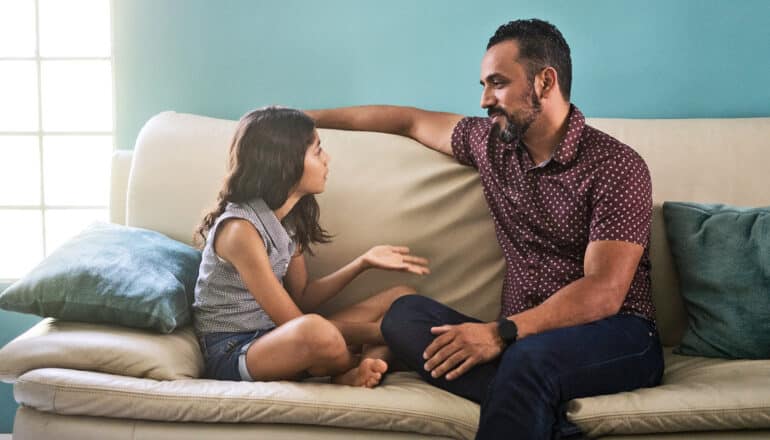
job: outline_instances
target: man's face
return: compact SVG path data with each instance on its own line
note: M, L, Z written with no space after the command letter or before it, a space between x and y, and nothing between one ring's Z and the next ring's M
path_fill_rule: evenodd
M518 43L512 40L507 40L492 46L483 57L481 65L481 84L483 88L481 99L481 107L485 109L492 120L497 125L500 138L505 142L510 142L523 136L542 111L541 104L538 98L532 81L528 79L525 67L519 60L519 54Z

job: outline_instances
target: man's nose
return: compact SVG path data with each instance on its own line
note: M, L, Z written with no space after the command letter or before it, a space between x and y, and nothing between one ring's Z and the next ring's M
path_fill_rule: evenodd
M486 86L482 91L480 104L481 108L489 108L495 106L495 98L493 93Z

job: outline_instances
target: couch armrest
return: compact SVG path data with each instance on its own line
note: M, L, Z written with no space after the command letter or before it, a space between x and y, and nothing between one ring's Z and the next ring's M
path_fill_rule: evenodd
M126 212L126 198L128 182L133 156L133 151L129 150L115 150L112 156L111 169L110 202L110 222L118 224L125 224Z
M179 329L169 334L160 334L142 330L116 326L61 321L49 318L42 321L0 349L0 381L13 382L21 375L31 370L42 368L62 368L95 371L119 375L160 380L186 379L199 377L203 369L203 360L197 340L191 327Z

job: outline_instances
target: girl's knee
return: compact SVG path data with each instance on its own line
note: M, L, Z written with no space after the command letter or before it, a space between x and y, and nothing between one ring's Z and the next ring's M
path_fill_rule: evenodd
M415 294L418 291L414 287L406 285L398 285L388 290L388 291L394 300L400 297L407 295Z
M333 360L341 357L346 353L347 347L344 338L336 326L328 320L317 314L308 314L298 319L299 333L299 345L307 351L325 360Z
M400 316L410 316L414 314L419 314L429 308L429 307L436 302L430 298L416 294L412 291L399 296L394 299L389 308L386 314L394 314Z
M388 289L384 291L379 294L380 302L383 306L386 311L396 300L405 296L412 295L416 294L416 289L410 286L404 285L399 285Z

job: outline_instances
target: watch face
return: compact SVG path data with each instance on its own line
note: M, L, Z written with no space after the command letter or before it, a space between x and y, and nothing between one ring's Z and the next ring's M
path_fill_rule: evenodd
M508 342L514 341L517 336L517 328L515 323L507 319L500 319L498 327L501 338Z

